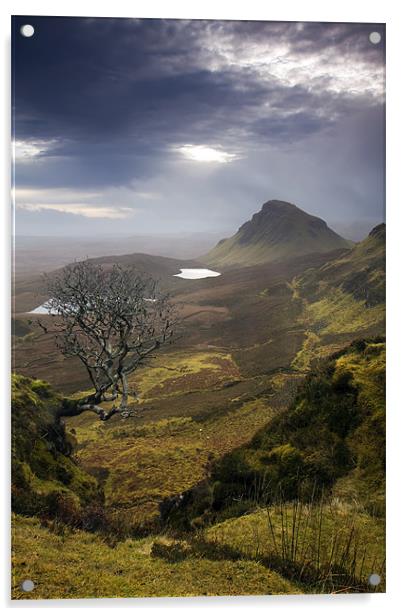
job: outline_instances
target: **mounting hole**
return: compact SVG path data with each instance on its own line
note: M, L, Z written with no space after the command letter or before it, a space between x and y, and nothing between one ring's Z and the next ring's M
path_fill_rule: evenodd
M22 590L26 592L30 592L34 589L35 585L33 581L29 579L27 579L23 581L21 585Z
M370 33L369 38L370 42L375 45L379 44L381 41L381 34L378 32L375 31Z
M380 575L374 573L370 575L368 579L368 583L372 586L377 586L380 584L381 580L381 579Z
M35 31L34 28L31 24L26 24L22 26L21 25L20 31L21 35L28 38L33 36Z

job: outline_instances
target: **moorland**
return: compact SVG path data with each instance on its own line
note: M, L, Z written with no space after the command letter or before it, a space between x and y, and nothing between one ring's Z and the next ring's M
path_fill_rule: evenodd
M19 584L29 578L36 584L29 598L172 596L384 591L385 587L384 551L385 523L385 338L385 225L376 226L364 241L354 244L340 237L322 221L285 202L270 201L231 238L222 240L209 253L189 259L132 253L95 257L91 260L107 269L114 263L132 266L158 280L180 311L179 336L130 376L136 415L125 419L117 414L103 423L91 412L60 419L57 414L64 398L77 399L90 389L87 374L77 359L66 359L57 348L52 334L39 327L31 311L48 299L40 271L24 270L15 278L13 320L13 455L12 478L13 527L13 598L25 598ZM174 277L182 268L217 269L219 277L191 280ZM383 580L377 588L367 584L370 573L378 573ZM54 317L43 316L44 324Z

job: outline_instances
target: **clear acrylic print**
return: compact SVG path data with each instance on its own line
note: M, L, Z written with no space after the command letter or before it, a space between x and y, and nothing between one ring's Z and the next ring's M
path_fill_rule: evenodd
M384 156L385 24L13 16L12 21L12 84L14 249L12 336L12 598L19 599L359 593L385 592L385 161Z

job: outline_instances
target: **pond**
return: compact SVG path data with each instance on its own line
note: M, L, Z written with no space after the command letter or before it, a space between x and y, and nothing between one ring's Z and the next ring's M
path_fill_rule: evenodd
M53 309L45 302L46 303L44 303L33 310L29 311L28 315L29 314L40 314L44 315L53 314L57 314L57 310Z
M221 275L221 273L209 269L203 268L185 268L180 270L180 273L173 275L177 277L184 279L192 279L192 280L205 278L212 277L216 277ZM37 314L41 315L50 314L57 314L57 310L51 309L47 302L46 302L31 311L27 314ZM145 298L144 297L145 301L152 302L157 301L151 298Z
M210 277L216 277L221 275L221 273L209 269L199 268L184 268L186 269L181 269L179 274L176 274L173 276L178 277L185 279L200 279Z
M59 313L58 312L55 308L51 308L49 304L46 302L44 303L33 310L29 311L28 314L37 314L56 315ZM158 300L151 298L144 298L144 301L152 303L156 302Z

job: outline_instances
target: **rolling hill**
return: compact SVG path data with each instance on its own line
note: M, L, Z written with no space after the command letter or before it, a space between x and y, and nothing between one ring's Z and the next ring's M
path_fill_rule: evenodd
M14 334L14 369L20 373L13 381L13 422L14 598L20 598L19 579L35 581L34 598L79 597L82 590L76 586L77 571L84 567L88 596L269 593L369 591L366 580L373 570L383 575L384 543L384 441L384 291L385 225L378 225L364 241L348 249L341 237L331 252L292 253L293 230L276 245L285 258L247 266L223 267L221 277L198 280L181 280L172 276L184 262L139 254L98 258L106 268L113 262L132 265L161 279L180 309L183 320L178 341L131 376L129 384L138 396L129 401L139 409L134 421L115 416L102 423L90 412L58 422L54 413L66 396L80 396L89 386L85 371L75 362L61 357L50 334L43 334L21 313ZM35 282L27 280L17 304L32 302ZM305 236L311 217L292 206ZM267 502L264 491L268 484L282 495L280 502ZM99 585L99 562L104 564ZM267 510L273 527L267 525ZM184 505L173 512L176 502ZM252 225L257 236L260 225Z
M385 224L380 224L373 229L368 236L351 250L330 260L319 268L307 268L304 273L294 278L291 283L294 299L299 302L303 312L298 322L303 323L305 339L301 349L292 364L297 369L309 368L318 356L326 355L359 338L374 336L385 333Z
M183 495L178 508L174 501L167 502L166 515L173 515L177 523L193 523L192 516L201 524L238 515L253 508L254 503L271 503L278 500L291 501L295 499L310 500L314 492L319 499L324 492L359 504L361 509L375 516L383 517L385 510L385 343L383 337L359 339L329 358L322 359L299 386L293 400L286 409L278 412L254 437L251 442L224 456L213 465L207 486L198 486Z
M346 240L331 230L323 220L307 213L292 204L277 200L272 200L265 203L260 211L240 227L236 234L230 238L221 240L206 256L199 259L216 267L222 267L238 265L254 265L282 260L302 255L317 253L326 253L338 249L346 249L352 246L352 242Z
M299 285L305 295L309 297L310 301L320 298L324 295L324 290L329 286L336 287L346 293L351 294L356 301L364 301L365 307L370 308L385 302L385 237L386 233L385 224L380 224L372 229L368 236L351 250L337 258L331 260L317 270L308 269L299 279Z

